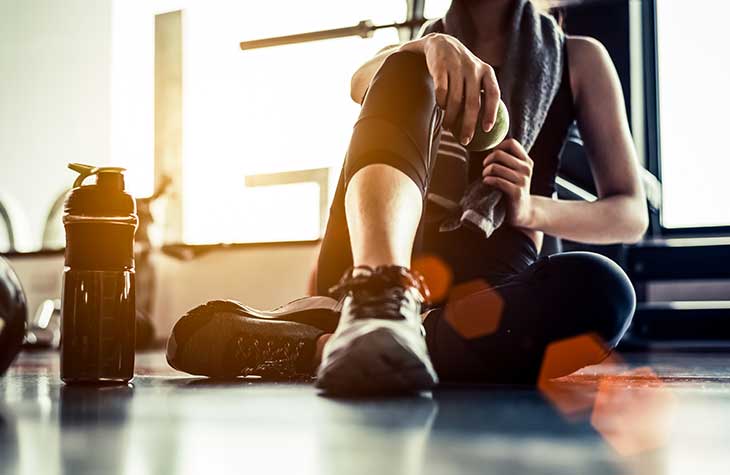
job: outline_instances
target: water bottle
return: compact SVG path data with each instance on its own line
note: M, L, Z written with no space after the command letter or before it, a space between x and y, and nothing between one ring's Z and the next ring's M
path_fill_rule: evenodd
M124 168L96 167L80 164L69 164L69 168L79 173L65 202L63 219L66 236L65 261L62 308L61 378L65 383L88 382L126 382L133 378L135 338L135 280L133 247L135 231L138 223L135 199L124 191ZM96 183L84 185L84 180L96 176Z

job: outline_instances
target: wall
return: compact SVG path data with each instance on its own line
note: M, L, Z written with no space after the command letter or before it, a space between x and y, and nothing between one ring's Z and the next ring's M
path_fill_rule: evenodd
M213 299L233 299L258 309L271 309L306 295L308 279L318 255L318 245L313 243L280 244L244 246L228 249L216 250L188 260L182 260L159 254L156 260L158 265L157 286L159 290L154 301L154 313L158 336L166 336L179 317L192 308Z
M39 248L46 215L54 200L72 180L73 173L65 169L67 162L107 163L110 151L111 0L1 0L0 8L0 193L25 215L19 222L22 249Z
M0 199L11 201L24 217L19 222L23 251L38 249L47 213L57 196L72 182L74 173L66 169L67 162L82 162L103 165L112 161L138 169L152 162L152 138L154 14L180 7L180 1L132 2L120 0L0 0ZM317 254L317 244L240 247L214 251L185 261L158 254L158 297L156 301L159 335L164 337L179 316L194 306L214 298L232 298L260 308L272 308L304 295L308 276ZM10 257L28 296L31 317L44 298L60 298L63 256L57 252ZM142 174L127 181L137 190L148 191L151 173L144 169Z

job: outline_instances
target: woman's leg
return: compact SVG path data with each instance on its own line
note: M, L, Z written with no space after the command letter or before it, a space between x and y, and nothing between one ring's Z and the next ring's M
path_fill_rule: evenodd
M437 378L429 359L420 321L420 289L416 280L407 269L421 211L442 114L436 104L433 85L423 56L412 53L395 53L386 60L374 77L354 129L344 166L339 181L318 263L318 293L324 294L343 277L340 288L346 291L336 311L330 299L305 299L292 303L275 318L263 317L250 309L231 302L216 302L194 309L177 324L168 347L168 361L176 367L197 374L220 376L251 374L266 369L286 376L307 368L314 354L323 356L318 373L318 385L330 391L385 392L426 389L436 383ZM359 265L380 266L370 275L342 275L354 262ZM339 314L334 332L331 324L333 312Z
M398 265L409 268L415 234L422 215L422 203L433 162L442 112L436 105L433 84L422 55L400 51L388 57L373 78L353 133L332 206L318 264L317 288L319 294L325 294L351 265Z
M603 256L586 252L568 252L540 259L526 270L499 287L472 292L461 297L455 297L444 306L430 312L425 321L429 351L441 381L455 381L536 384L548 345L552 343L583 335L593 336L605 351L583 360L570 362L566 367L575 369L600 362L617 344L629 326L635 307L635 295L629 279L618 265Z
M351 245L353 256L353 265L372 267L394 265L409 268L414 239L422 213L422 196L418 187L409 177L399 170L391 166L383 164L371 164L357 171L353 176L347 189L345 200L347 223L351 236Z
M423 55L411 53L394 53L386 59L374 76L364 100L360 116L354 128L343 170L338 199L345 201L332 205L340 207L340 226L346 225L349 238L350 257L356 267L342 276L337 285L337 294L341 297L342 308L337 329L322 348L322 359L318 369L317 386L329 392L358 393L383 393L424 390L436 384L438 380L429 357L420 319L421 305L425 293L418 276L409 270L412 251L420 221L432 162L433 141L438 139L441 111L436 103L433 83ZM320 256L320 264L328 259L328 247L345 244L328 242L331 236L326 236ZM326 285L321 274L318 279L321 290Z

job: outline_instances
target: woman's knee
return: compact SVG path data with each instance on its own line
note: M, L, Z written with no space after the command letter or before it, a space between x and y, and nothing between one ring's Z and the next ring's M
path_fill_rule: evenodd
M354 127L345 163L345 187L356 172L369 164L380 163L395 167L412 179L423 193L427 185L431 145L437 132L433 126L438 107L435 100L432 81L423 56L412 52L398 52L390 55L375 74L365 97L360 115Z
M390 54L384 61L380 67L376 72L371 82L374 85L383 82L387 82L390 89L396 88L401 88L405 90L410 90L414 87L425 87L427 91L433 89L433 82L429 72L424 56L418 53L401 51Z
M371 81L363 103L360 119L367 117L378 117L393 121L405 126L427 125L431 118L436 102L433 80L428 69L425 58L422 54L410 52L396 52L387 57L374 75Z
M585 321L587 328L595 332L609 348L615 347L628 328L635 310L636 298L634 289L628 277L621 267L611 260L599 254L587 252L568 252L549 257L556 271L555 276L572 288L567 302L577 313L576 317Z

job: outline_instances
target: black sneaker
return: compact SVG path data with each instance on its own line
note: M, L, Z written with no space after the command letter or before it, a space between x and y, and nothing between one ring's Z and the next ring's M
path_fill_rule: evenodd
M175 324L167 344L167 361L173 368L192 374L221 379L228 379L240 376L256 375L281 379L292 379L311 378L315 373L314 360L317 338L325 333L331 333L335 330L339 316L339 303L332 298L319 296L298 299L272 311L260 311L229 300L216 300L192 309Z
M421 277L401 266L382 266L374 269L366 267L357 267L345 274L339 284L330 291L342 295L342 309L339 324L334 334L325 344L317 378L317 386L331 393L344 394L379 394L412 392L429 389L437 384L438 379L428 354L420 314L427 291Z

